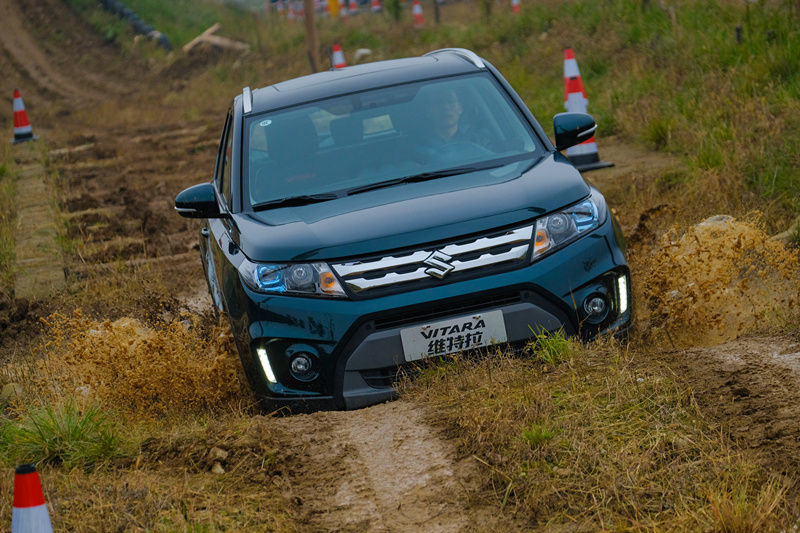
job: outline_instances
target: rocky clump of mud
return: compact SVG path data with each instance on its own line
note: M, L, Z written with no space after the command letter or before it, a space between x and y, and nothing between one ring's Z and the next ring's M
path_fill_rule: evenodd
M661 237L659 246L645 262L644 275L639 301L644 315L642 322L647 336L660 337L675 346L708 345L727 341L754 329L780 325L798 314L800 297L800 267L796 254L768 236L756 221L740 221L724 214L708 218L684 231L674 228Z
M187 314L169 322L152 325L127 317L113 321L91 319L77 311L70 316L54 315L46 320L48 342L41 347L44 356L29 378L39 397L70 397L87 400L121 412L144 416L157 416L179 412L214 411L238 406L249 397L239 372L239 364L229 330L225 327L203 325L197 317Z
M32 302L23 298L13 299L0 295L0 337L5 341L13 338L37 321L37 313L39 306L37 302Z

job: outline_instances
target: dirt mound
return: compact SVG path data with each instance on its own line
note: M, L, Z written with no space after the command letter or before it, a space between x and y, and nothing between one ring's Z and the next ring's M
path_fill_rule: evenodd
M124 412L148 416L156 416L170 413L225 409L238 405L249 398L246 387L239 377L239 364L229 330L221 326L209 327L201 323L198 317L186 314L178 320L151 326L130 318L123 318L112 322L89 319L77 310L72 316L54 315L46 321L50 340L42 347L44 358L38 365L32 380L41 395L59 397L80 397L101 402L105 406Z
M776 325L797 314L800 300L800 265L795 254L778 242L771 240L756 221L739 221L727 216L714 216L682 232L676 228L662 236L658 246L643 268L639 301L644 311L643 330L651 337L666 336L673 346L709 345L730 340L757 327Z
M10 341L15 337L22 332L35 328L38 322L41 310L41 304L37 302L24 299L13 299L0 295L0 337L4 340L3 345L6 341Z
M0 3L0 46L11 67L0 81L0 88L3 94L10 94L11 84L24 82L24 96L31 96L30 102L61 99L82 103L107 99L109 94L118 95L129 92L132 86L125 81L131 81L142 75L145 69L129 60L124 60L113 45L108 44L71 10L66 2L55 0L38 0L34 2L26 2L19 0L7 0Z

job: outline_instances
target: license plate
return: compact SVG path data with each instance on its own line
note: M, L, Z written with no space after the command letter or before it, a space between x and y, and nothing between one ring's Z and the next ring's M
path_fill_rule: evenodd
M498 310L451 319L424 325L401 329L401 338L406 361L412 361L477 348L507 341L507 336L502 311Z

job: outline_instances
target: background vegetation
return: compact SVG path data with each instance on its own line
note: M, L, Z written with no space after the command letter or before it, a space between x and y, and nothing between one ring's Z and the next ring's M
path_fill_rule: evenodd
M797 1L675 1L617 0L610 2L575 0L564 2L548 1L523 3L521 16L513 16L505 4L497 4L489 24L473 3L455 3L442 6L442 24L434 26L432 3L425 3L428 27L412 31L408 9L400 23L394 23L388 16L365 13L345 21L320 18L318 24L322 48L338 42L349 56L358 48L372 49L370 60L417 55L438 47L457 46L469 48L488 58L501 70L547 128L552 115L563 110L563 49L570 46L575 52L589 98L589 110L600 123L599 139L610 134L685 158L690 173L665 180L665 189L690 186L696 194L690 201L740 214L756 208L768 212L767 223L771 230L786 225L800 207L800 165L797 158L800 151L800 9ZM306 71L303 24L281 20L275 13L210 2L130 0L126 3L149 23L165 32L178 47L217 21L223 22L223 34L250 42L255 53L236 76L224 62L216 67L217 77L239 82L243 76L256 87L276 81L274 75L290 77ZM93 20L100 16L92 0L69 0ZM116 35L116 22L109 15L103 23ZM273 74L269 80L264 76L265 64Z

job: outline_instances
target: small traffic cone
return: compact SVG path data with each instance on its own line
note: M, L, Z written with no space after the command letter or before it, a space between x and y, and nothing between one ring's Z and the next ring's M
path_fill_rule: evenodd
M286 15L285 10L285 6L283 0L278 0L276 4L275 3L277 13L280 17L284 17Z
M573 52L570 48L566 48L564 55L565 106L567 112L574 112L587 113L587 107L588 101L585 90ZM588 171L613 166L613 163L600 160L594 136L575 146L567 148L566 155L577 169L581 171Z
M381 0L372 0L371 3L371 12L376 13L380 12L382 11L382 7L380 1Z
M333 68L336 69L345 68L346 66L345 58L342 50L339 44L334 44L333 49L332 56L332 60Z
M15 89L13 95L13 117L14 137L11 142L15 144L37 139L37 137L33 135L32 130L19 89Z
M349 15L357 15L359 9L358 4L356 0L349 0L349 5L348 7Z
M520 14L521 8L520 4L520 0L511 0L511 5L513 14L517 15Z
M345 0L338 0L338 4L339 10L338 8L340 18L344 19L348 18L348 12L347 5Z
M52 528L39 476L34 464L24 464L16 467L15 474L11 533L52 533Z
M420 28L425 25L425 21L421 4L420 4L419 0L413 0L412 10L413 22L415 27Z

